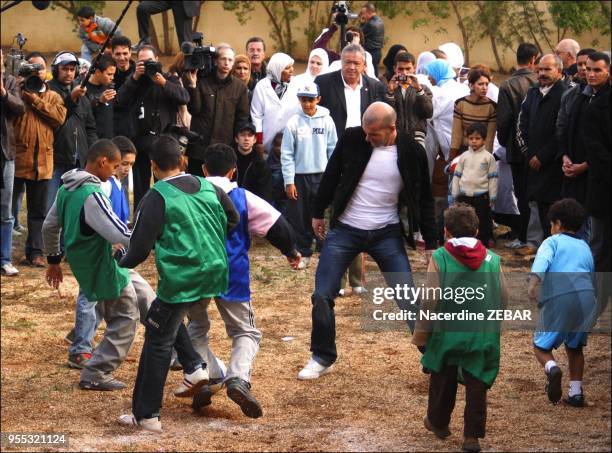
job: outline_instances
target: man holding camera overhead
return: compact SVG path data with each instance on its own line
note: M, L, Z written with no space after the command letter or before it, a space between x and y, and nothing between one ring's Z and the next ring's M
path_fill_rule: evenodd
M53 158L54 130L62 126L66 118L67 110L60 95L48 88L46 82L46 63L41 53L33 52L27 56L27 63L21 67L17 80L21 90L21 97L25 105L25 112L13 122L16 155L15 162L14 195L20 194L25 186L26 191L28 235L25 246L25 263L37 267L46 267L46 261L43 257L42 225L48 210L47 199L49 185L53 172Z
M178 78L163 73L162 66L158 59L157 51L152 45L143 45L138 50L136 68L131 77L122 85L117 94L116 101L116 106L130 112L125 121L130 121L130 136L138 151L137 157L133 169L134 191L134 209L137 205L150 187L151 169L148 150L153 144L156 138L165 130L167 126L175 123L179 106L187 104L189 97L187 90L180 85Z
M192 115L191 130L200 135L200 139L189 145L187 153L189 157L188 172L194 175L204 176L202 168L204 152L207 146L211 144L221 143L232 146L234 142L234 135L240 125L249 121L249 105L247 87L230 73L234 62L234 51L228 44L220 44L216 51L213 68L199 68L196 61L191 61L189 56L185 56L185 82L190 98L188 105L188 110Z

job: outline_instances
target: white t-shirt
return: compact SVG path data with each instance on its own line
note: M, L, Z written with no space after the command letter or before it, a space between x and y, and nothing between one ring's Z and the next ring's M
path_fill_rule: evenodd
M361 98L362 78L360 77L359 83L355 89L353 89L347 84L341 75L344 86L344 90L346 102L347 119L345 128L361 126Z
M398 206L399 194L403 187L403 183L397 163L397 146L390 146L373 148L373 153L357 186L343 213L339 217L340 222L362 230L376 230L391 224L399 223Z

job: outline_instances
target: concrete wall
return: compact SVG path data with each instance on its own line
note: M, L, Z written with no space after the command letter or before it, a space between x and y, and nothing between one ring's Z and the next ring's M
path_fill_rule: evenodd
M28 39L26 49L52 53L65 49L79 51L81 45L76 33L71 31L74 27L66 12L61 9L38 11L28 2L24 2L1 15L1 44L3 48L9 47L16 32L23 32ZM263 37L272 47L273 41L269 34L270 28L265 11L257 4L251 19L244 25L240 25L232 12L224 11L221 1L206 1L203 6L198 29L204 33L206 42L228 42L240 53L244 51L244 43L250 37L255 35ZM383 54L391 44L402 43L416 55L422 51L432 49L445 42L453 41L462 46L460 30L450 18L447 23L442 25L448 32L443 35L434 32L441 25L412 29L412 19L404 16L398 16L392 20L384 17L387 40ZM471 50L471 64L484 63L495 69L497 66L488 39L475 43ZM294 58L303 60L307 58L309 49L303 31L308 19L305 12L293 22L295 38L298 42L298 47L294 53ZM121 25L122 31L134 41L138 40L136 13L137 2L134 2ZM122 1L107 1L106 7L101 15L116 19L126 3ZM178 48L172 15L169 11L170 36L172 47L175 52ZM511 67L514 61L514 52L501 48L506 68ZM163 43L162 33L162 15L155 15L153 20L158 34L159 42ZM591 32L576 38L584 46L590 45L595 36ZM601 42L609 41L609 37L602 37Z

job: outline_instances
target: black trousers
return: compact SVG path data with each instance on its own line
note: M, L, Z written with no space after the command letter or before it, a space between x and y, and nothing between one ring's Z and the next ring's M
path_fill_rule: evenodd
M151 186L151 177L152 175L151 164L148 150L157 137L153 135L148 136L142 136L134 138L134 144L138 151L134 165L132 169L134 189L133 200L133 208L132 212L135 213L139 203Z
M462 195L457 197L457 201L468 204L474 208L479 220L479 226L478 239L482 242L485 247L488 247L488 243L492 236L492 223L489 194L484 194L479 196L471 197Z
M427 416L430 422L434 427L442 429L449 425L451 415L455 406L458 383L457 374L458 370L457 366L446 366L438 373L431 373L430 378ZM486 403L487 385L463 370L466 392L466 400L464 414L464 437L484 438L486 426Z
M511 163L510 165L512 174L514 193L517 199L517 203L520 215L520 219L516 225L517 230L516 235L521 242L526 243L527 239L527 231L530 215L530 211L527 198L525 192L525 174L526 170L524 161L520 163Z
M32 260L33 258L43 256L42 226L49 209L48 202L48 192L50 180L41 180L37 181L14 177L13 201L13 205L16 206L17 200L25 186L27 207L27 222L28 234L25 246L25 256L27 260Z
M538 213L543 234L543 239L549 238L551 229L550 222L548 219L548 212L552 204L548 202L542 202L538 201L537 203Z
M163 391L170 365L173 345L176 349L181 364L186 371L201 363L205 366L201 357L193 348L183 321L192 303L166 303L156 298L150 306L145 322L145 339L141 354L133 395L132 412L137 420L159 416L163 398Z
M309 257L313 255L312 246L314 235L312 228L312 209L322 176L322 173L314 174L296 174L294 180L298 196L297 200L288 200L286 214L287 219L293 228L296 234L296 248L303 257Z
M187 172L188 173L192 175L197 176L204 177L203 168L204 161L197 159L189 157L188 161Z
M378 73L380 62L382 58L382 53L381 49L371 49L369 50L368 50L372 57L372 63L376 77L378 77Z
M150 16L156 14L172 9L179 47L184 41L191 41L192 35L192 18L186 16L182 2L178 1L153 1L147 0L141 2L137 8L137 16L139 36L141 40L150 40L149 29L149 20Z

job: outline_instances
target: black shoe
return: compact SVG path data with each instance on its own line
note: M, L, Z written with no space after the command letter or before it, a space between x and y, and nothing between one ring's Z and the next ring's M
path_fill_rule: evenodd
M81 380L79 383L79 387L83 390L108 391L122 390L122 389L126 388L126 384L114 378L110 378L112 379L102 382L87 381Z
M462 446L462 451L465 452L471 452L475 453L481 451L481 447L478 439L476 438L469 438L465 437Z
M192 409L197 412L202 408L207 406L212 403L212 396L218 392L223 388L223 378L213 378L215 379L210 379L209 384L205 385L201 388L199 392L194 395L192 402Z
M545 388L547 393L548 398L553 404L557 404L560 400L562 395L561 381L562 377L562 370L557 366L552 367L547 375L548 382Z
M585 399L583 393L581 393L576 395L570 396L567 397L569 398L564 399L564 402L569 405L575 407L584 407L586 404Z
M433 432L435 436L439 438L440 439L445 439L451 435L451 434L450 430L446 427L441 429L436 427L432 425L427 416L424 419L424 425L427 430Z
M227 381L226 380L227 392L227 396L239 405L245 416L252 418L258 418L263 415L262 408L250 391L251 384L239 378L233 378Z

